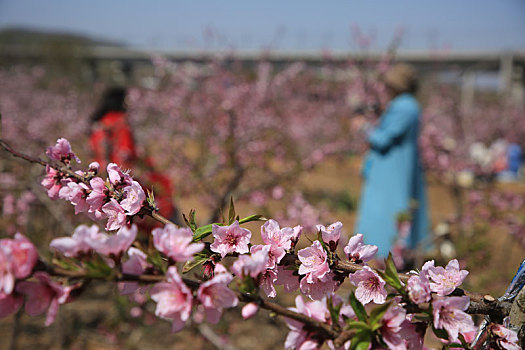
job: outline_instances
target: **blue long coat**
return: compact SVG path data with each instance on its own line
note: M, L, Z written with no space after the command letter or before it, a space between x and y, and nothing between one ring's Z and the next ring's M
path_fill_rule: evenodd
M393 99L380 119L380 123L369 135L370 150L363 164L363 175L365 182L361 195L357 225L357 232L362 233L367 243L378 245L380 256L387 256L397 232L396 223L396 218L398 214L409 209L411 203L414 199L417 207L411 212L413 217L411 235L408 243L410 248L415 248L428 234L427 202L424 175L419 155L418 144L420 113L419 104L411 94L404 93Z

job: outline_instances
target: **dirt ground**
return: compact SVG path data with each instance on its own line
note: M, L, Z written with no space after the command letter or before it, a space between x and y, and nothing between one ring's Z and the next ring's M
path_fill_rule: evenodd
M57 321L48 328L44 327L44 317L30 317L23 313L0 320L0 349L182 349L282 349L288 330L284 322L265 311L260 311L254 319L243 321L239 309L228 310L219 325L195 324L176 334L171 333L169 323L153 317L154 305L148 304L140 316L134 318L130 313L132 305L124 297L119 297L116 287L94 282L86 295L82 295L78 301L61 307ZM463 268L470 270L472 277L467 279L466 288L476 292L489 293L496 296L501 294L524 256L525 250L498 227L493 227L485 239L491 254L484 255L488 261L472 259L468 256L458 256ZM361 181L358 174L360 159L355 157L342 162L328 161L314 172L298 179L307 192L323 191L327 196L346 193L356 201L359 197ZM445 187L430 182L429 189L429 202L433 224L454 214L454 207L448 191ZM352 235L356 214L356 210L338 209L332 213L334 219L340 220L344 225L346 235ZM193 198L181 199L181 208L197 207L199 213L207 214ZM257 209L241 203L238 206L241 216L255 213ZM294 295L283 295L277 301L286 306L294 305ZM510 189L525 192L524 184L513 184ZM260 225L255 224L250 226L255 237ZM465 241L475 241L475 237L465 237Z

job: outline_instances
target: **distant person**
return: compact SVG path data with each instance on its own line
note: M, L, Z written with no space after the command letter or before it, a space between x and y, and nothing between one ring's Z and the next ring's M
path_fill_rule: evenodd
M115 87L107 89L101 99L99 106L91 118L92 126L90 141L90 145L93 152L95 160L99 162L102 168L105 168L109 162L113 162L124 168L131 168L137 159L137 155L132 131L127 119L125 102L126 92L125 88Z
M363 164L362 174L364 179L364 185L361 194L357 224L357 232L363 233L368 243L377 245L381 256L387 256L397 236L397 219L400 214L409 213L411 218L410 229L407 245L409 249L414 249L425 239L428 232L427 202L424 175L418 149L418 140L421 109L414 95L417 88L416 74L412 67L404 64L397 64L385 73L383 80L389 96L389 103L380 118L376 127L368 130L369 151Z
M96 110L91 119L92 125L90 143L94 158L104 168L110 163L115 163L123 169L133 169L141 166L147 169L138 180L143 185L144 190L153 188L157 205L160 210L160 214L167 218L176 218L176 212L172 200L173 189L170 179L161 173L154 170L152 159L147 157L143 159L138 156L131 127L127 117L125 100L126 96L126 89L119 87L113 87L105 91Z

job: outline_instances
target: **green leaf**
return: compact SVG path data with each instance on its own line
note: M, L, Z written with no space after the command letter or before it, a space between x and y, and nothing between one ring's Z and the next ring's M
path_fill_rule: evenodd
M435 335L440 338L443 339L448 340L449 338L448 333L443 329L437 329L434 327L432 327L432 329Z
M197 229L196 218L195 220L196 213L195 209L191 209L188 215L188 219L183 213L183 218L187 226L191 229L193 233L195 233Z
M406 292L401 281L400 282L399 276L397 270L393 261L392 255L390 252L386 261L386 267L384 272L378 271L377 272L385 282L394 288L399 292L405 296Z
M372 329L372 330L376 330L380 328L382 326L382 322L381 321L384 315L390 306L392 304L388 303L386 303L381 305L374 308L370 313L369 319L369 323Z
M334 306L332 302L332 298L330 297L327 301L330 314L333 326L334 325L338 325L339 323L339 314L341 309L343 305L343 303L341 303L337 306Z
M372 334L368 331L363 330L356 333L354 337L352 337L351 341L350 350L368 350L369 347L371 342L371 338Z
M369 325L367 323L360 321L351 320L347 321L347 329L352 329L365 330L369 331L371 330Z
M228 219L228 225L231 225L235 220L235 209L233 200L233 196L231 196L230 199L230 203Z
M190 271L194 268L202 264L209 259L209 258L212 254L212 252L206 248L204 250L199 253L195 254L194 259L191 261L186 262L182 269L182 273L186 273Z
M198 228L195 232L193 236L193 242L197 242L200 241L212 233L212 225L214 224L207 224L209 225L202 226ZM239 220L239 224L243 224L248 222L257 221L265 221L267 220L264 216L260 215L250 215L250 216L243 218ZM223 226L225 225L221 223L217 223L214 225Z
M322 234L320 230L319 229L317 236L318 240L323 248L326 252L329 256L330 254L330 250L329 248L323 240L322 238Z
M361 302L357 299L354 292L353 291L350 295L350 302L351 306L359 321L366 322L367 322L368 318L368 316L364 307Z
M98 278L103 277L108 277L110 276L112 272L112 268L109 266L107 264L100 256L97 256L93 259L89 260L85 262L85 267L87 267L87 271L86 275L90 277L96 277Z
M159 252L155 250L154 252L149 255L148 256L146 260L147 260L147 262L160 269L161 271L166 272L167 268L165 260L162 257Z

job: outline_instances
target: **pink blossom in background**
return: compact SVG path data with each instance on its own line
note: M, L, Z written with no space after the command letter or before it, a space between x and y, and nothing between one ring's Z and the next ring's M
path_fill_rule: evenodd
M36 248L26 237L19 233L16 233L14 239L0 239L0 295L5 294L11 294L15 286L15 280L28 277L31 273L38 259L38 254Z
M211 279L201 284L197 292L197 298L201 303L205 310L207 320L211 323L217 324L222 314L223 309L234 307L238 304L238 299L234 292L228 288L228 284L232 281L233 277L221 264L217 264L215 270L215 276Z
M106 234L100 232L94 235L87 236L84 241L98 253L107 256L113 255L117 257L123 252L127 250L135 240L138 230L135 224L129 228L124 226L119 229L116 234Z
M516 332L498 324L494 324L490 326L490 331L495 338L496 338L496 342L498 346L502 349L511 350L519 350L522 348L519 344L519 340L518 336Z
M469 296L453 297L448 297L436 296L432 302L433 310L433 322L436 329L445 329L449 335L449 340L453 342L458 340L458 334L468 332L475 330L475 327L471 316L464 312L468 308L470 301Z
M235 253L244 254L249 252L248 244L250 243L251 233L248 229L241 228L237 220L229 226L220 226L213 223L212 230L212 234L215 239L209 248L214 252L220 253L223 258L229 253Z
M59 192L62 186L61 182L62 178L61 174L53 168L46 166L46 174L44 178L40 184L47 190L48 195L51 199L55 200L59 198Z
M69 141L64 138L59 138L55 146L49 147L46 151L46 155L51 159L64 162L68 162L73 159L75 159L77 163L81 163L80 159L73 153Z
M41 272L37 272L33 275L39 282L31 282L23 281L18 283L16 287L16 292L23 294L26 298L25 309L26 313L31 316L35 316L41 314L47 309L45 325L48 326L54 322L58 311L59 305L66 303L68 301L70 293L75 287L73 286L64 286L50 279L50 277L47 273Z
M260 250L250 255L240 255L234 263L231 268L232 272L237 276L250 276L253 278L255 278L266 270L266 266L268 262L268 255L270 247L267 245Z
M38 253L36 248L32 242L26 237L20 233L16 233L14 239L0 239L0 248L10 262L13 273L16 278L20 279L28 277L31 273L38 259Z
M127 212L127 215L134 215L138 213L142 207L145 200L146 200L146 196L143 189L137 181L132 181L130 185L124 188L124 199L120 203L121 207Z
M101 210L107 216L108 220L106 226L106 230L111 231L119 229L126 225L127 219L126 214L124 210L117 201L112 197L109 202L104 205Z
M157 303L155 314L158 316L172 321L172 331L176 332L181 330L190 316L193 302L193 297L192 292L183 282L175 266L169 267L166 275L167 277L167 282L158 283L153 286L150 292L151 299Z
M145 270L151 266L147 261L147 255L140 250L134 247L130 247L127 252L128 258L122 265L122 273L132 275L141 275ZM119 282L119 288L121 295L129 295L141 289L140 283L136 282ZM141 290L144 292L146 290Z
M246 320L255 316L259 309L259 305L257 303L253 302L249 303L247 303L242 309L241 314L244 320L245 319Z
M330 247L333 245L337 246L337 244L340 238L343 224L342 223L338 221L326 227L322 225L316 225L316 228L318 232L320 231L322 235L322 238L325 243L330 245Z
M55 249L64 255L68 257L73 257L77 256L81 253L86 253L92 249L91 245L88 243L90 238L96 237L99 233L99 229L95 224L90 227L86 225L79 225L75 230L71 237L62 237L53 239L50 244L50 248Z
M431 281L430 284L430 289L439 295L443 296L448 295L454 291L456 287L462 284L463 280L465 279L469 272L465 270L460 270L459 263L457 259L453 259L447 264L446 268L439 266L438 267L430 266L428 268L428 275Z
M349 280L353 285L357 286L355 293L357 299L363 304L367 304L372 301L377 304L381 304L385 303L387 294L385 287L385 281L374 271L369 266L364 266L363 269L354 273L349 275Z
M345 246L344 250L350 262L358 264L367 262L374 258L378 250L378 247L374 245L367 245L363 243L363 235L359 233L350 238L349 243Z
M192 243L193 234L190 228L179 228L172 224L168 224L161 228L152 229L153 241L155 248L174 260L180 262L185 262L192 259L195 254L201 251L204 247L204 243Z

